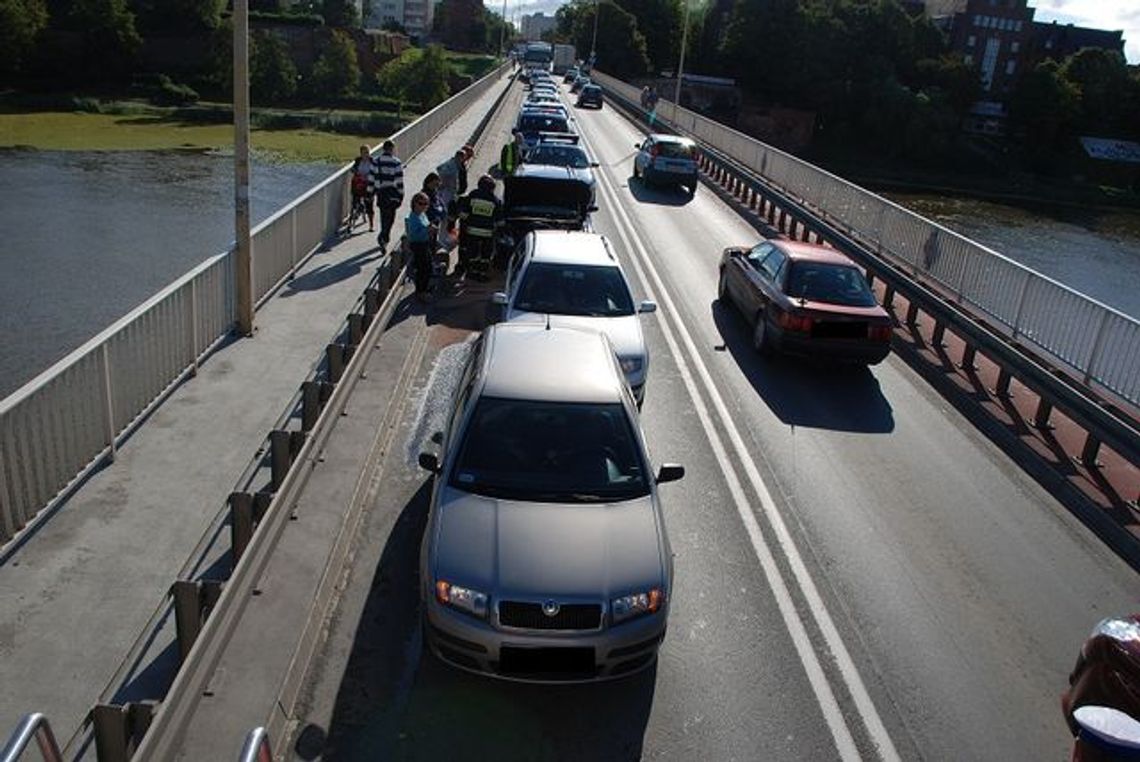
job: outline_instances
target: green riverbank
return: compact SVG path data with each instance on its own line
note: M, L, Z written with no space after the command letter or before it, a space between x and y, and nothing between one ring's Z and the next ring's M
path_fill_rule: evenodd
M227 110L199 106L192 110L154 107L143 104L117 105L110 114L91 111L0 111L0 148L79 151L141 150L233 150L233 128ZM355 156L361 143L376 145L397 129L405 120L394 115L323 111L284 112L258 111L252 118L251 145L254 151L286 161L344 162Z

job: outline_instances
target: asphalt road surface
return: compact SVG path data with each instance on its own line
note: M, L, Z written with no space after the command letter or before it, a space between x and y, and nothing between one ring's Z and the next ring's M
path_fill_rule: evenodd
M652 355L643 421L654 463L681 462L687 477L660 490L677 565L668 633L656 667L625 680L589 686L522 686L461 673L425 654L419 632L417 562L431 484L414 460L450 404L451 384L491 286L474 287L434 305L426 315L404 315L390 331L429 331L428 349L383 466L383 487L364 524L346 590L310 679L292 751L295 759L774 760L799 759L1068 760L1070 740L1057 701L1082 640L1099 618L1135 609L1138 576L894 356L870 370L842 370L754 355L744 319L716 302L717 265L722 247L755 241L759 235L705 186L690 201L680 189L652 188L630 177L639 129L608 108L574 112L586 147L600 163L596 229L612 240L640 298L657 299L659 312L643 316ZM493 164L520 95L512 94L476 164Z

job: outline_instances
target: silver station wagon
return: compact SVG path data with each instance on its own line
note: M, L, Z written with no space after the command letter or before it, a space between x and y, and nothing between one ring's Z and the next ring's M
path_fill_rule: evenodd
M501 678L539 682L593 681L631 674L652 664L665 634L674 567L657 492L658 484L683 477L683 466L663 465L652 473L633 399L607 337L597 332L530 324L501 324L489 327L474 344L442 444L442 458L422 452L419 464L436 475L421 555L421 577L426 641L434 655L456 667Z

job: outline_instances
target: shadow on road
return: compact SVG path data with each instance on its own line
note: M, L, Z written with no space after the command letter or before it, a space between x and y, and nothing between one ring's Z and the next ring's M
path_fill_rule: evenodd
M631 193L638 202L643 203L670 206L684 206L690 202L691 198L687 192L679 186L651 185L643 179L630 176L627 182Z
M891 405L882 393L879 383L870 369L860 366L849 366L814 363L792 357L761 358L753 348L747 321L732 307L714 299L710 306L715 324L724 341L723 348L731 354L762 400L781 421L789 425L862 433L889 433L895 428Z
M294 278L288 282L282 292L282 297L289 297L303 291L315 291L356 276L362 271L365 266L384 257L383 249L376 246L335 264L322 265Z
M335 703L331 724L327 730L311 725L302 730L293 750L300 759L343 760L639 760L654 693L655 667L625 679L596 685L540 686L509 683L462 672L445 665L424 650L420 632L418 580L419 549L425 527L431 491L430 479L408 501L395 523L374 574Z

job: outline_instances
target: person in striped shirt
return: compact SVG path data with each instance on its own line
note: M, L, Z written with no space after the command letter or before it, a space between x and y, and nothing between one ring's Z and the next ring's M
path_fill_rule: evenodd
M374 183L376 200L380 213L380 229L377 242L383 248L387 247L396 212L402 204L404 199L403 170L402 162L394 155L394 143L387 139L382 146L381 152L374 160L376 168Z

